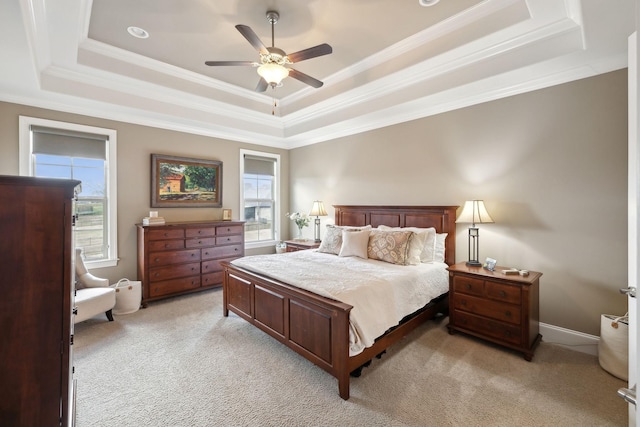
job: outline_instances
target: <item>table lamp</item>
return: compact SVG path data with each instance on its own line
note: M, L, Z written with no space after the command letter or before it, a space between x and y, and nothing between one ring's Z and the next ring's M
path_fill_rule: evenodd
M466 263L467 266L471 266L478 267L483 265L478 261L479 249L479 230L476 226L476 223L495 223L485 208L483 200L474 200L470 201L466 201L461 213L455 223L471 223L472 225L468 230L468 243L469 259Z
M311 211L309 212L309 216L316 216L314 227L314 234L315 242L317 243L321 241L320 236L320 221L319 216L326 216L328 215L325 209L322 201L316 200L313 204Z

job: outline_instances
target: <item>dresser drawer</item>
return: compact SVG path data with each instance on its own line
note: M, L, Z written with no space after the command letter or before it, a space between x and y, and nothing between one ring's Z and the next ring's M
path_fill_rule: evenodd
M208 237L204 238L194 239L189 239L185 241L187 249L188 248L198 248L211 246L215 246L216 244L216 238L214 237Z
M242 255L243 253L242 245L229 245L225 246L213 247L210 248L202 249L202 254L201 256L202 260L212 259L217 258L227 258L238 257Z
M219 271L217 272L205 274L202 275L202 284L201 282L202 287L217 286L222 284L223 280L223 271Z
M149 296L153 298L182 292L198 288L201 286L200 277L198 274L197 276L187 277L178 279L168 280L157 282L152 282L149 287Z
M220 236L221 235L239 234L243 234L243 226L241 225L231 225L227 226L220 226L216 227L216 235Z
M463 293L472 295L483 296L484 292L484 280L472 278L464 276L455 276L453 279L453 286L455 292Z
M216 232L216 228L214 227L208 227L206 228L187 228L186 231L186 237L188 238L207 237L211 237L215 236Z
M202 274L215 272L222 271L222 267L221 267L220 263L223 259L217 259L213 260L202 262L201 267L201 272Z
M235 244L244 242L243 241L243 236L241 235L228 235L226 236L220 236L216 237L216 245Z
M149 230L148 235L149 240L175 239L184 238L185 236L183 229L160 229L156 230Z
M155 241L150 241L148 245L149 247L149 251L157 251L168 250L183 249L185 248L184 244L185 240L157 240Z
M517 306L484 299L469 295L455 294L451 297L455 309L510 323L517 325L521 324L521 307Z
M200 274L200 262L194 262L196 263L180 264L163 267L155 267L149 269L150 281L160 281L175 278L196 275Z
M461 328L468 329L479 333L488 336L516 345L522 345L522 335L521 328L507 323L500 322L485 318L461 311L456 310L454 314L456 325Z
M521 304L521 288L517 286L500 283L487 280L485 283L485 291L487 297L498 301L502 301L514 304Z
M200 260L200 249L194 249L190 250L173 251L153 252L149 252L149 263L151 267L158 266L162 266L168 264L174 264Z

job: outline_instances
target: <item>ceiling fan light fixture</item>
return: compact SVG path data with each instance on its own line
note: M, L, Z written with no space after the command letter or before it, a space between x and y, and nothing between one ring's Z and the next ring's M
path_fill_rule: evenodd
M271 85L279 85L283 79L289 75L289 70L281 65L274 63L267 63L259 66L257 70L258 74L268 83Z
M427 7L432 6L439 2L439 0L418 0L419 4L424 7Z

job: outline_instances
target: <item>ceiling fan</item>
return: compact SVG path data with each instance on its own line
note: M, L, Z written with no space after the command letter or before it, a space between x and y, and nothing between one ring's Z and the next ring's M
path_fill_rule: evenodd
M274 25L279 21L279 12L269 10L266 14L267 20L271 23L272 35L272 47L266 47L252 29L245 25L236 25L237 29L260 54L260 62L242 61L206 61L205 64L211 66L252 66L257 68L260 79L255 90L263 93L269 85L274 88L279 85L283 79L289 76L315 88L321 87L323 82L297 70L288 67L288 65L332 53L332 47L325 43L290 54L276 47L274 43Z

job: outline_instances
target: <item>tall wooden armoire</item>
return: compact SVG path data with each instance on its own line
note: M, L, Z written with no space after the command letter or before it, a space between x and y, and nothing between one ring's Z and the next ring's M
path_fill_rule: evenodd
M67 426L73 424L74 416L72 344L73 267L73 207L76 188L81 182L73 180L51 179L0 175L0 421L2 426Z

